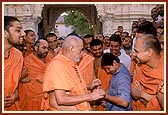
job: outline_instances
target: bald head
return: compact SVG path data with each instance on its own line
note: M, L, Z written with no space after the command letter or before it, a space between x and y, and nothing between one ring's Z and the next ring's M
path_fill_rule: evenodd
M154 50L153 51L158 55L160 54L161 50L160 42L159 41L154 35L150 34L146 34L137 39L137 44L142 45L142 47L146 50L150 48Z
M64 56L70 59L75 62L79 62L81 57L81 52L83 48L83 43L82 39L77 36L73 35L71 35L66 38L65 39L62 45L62 52Z
M84 45L83 44L83 42L79 37L75 36L71 35L73 36L68 36L64 41L62 47L63 52L65 49L65 52L68 48L72 47L75 47L79 45L80 44Z

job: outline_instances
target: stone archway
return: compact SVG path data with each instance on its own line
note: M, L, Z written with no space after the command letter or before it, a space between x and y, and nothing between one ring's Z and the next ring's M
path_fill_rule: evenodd
M118 29L116 29L118 25L122 25L123 26L125 31L131 32L131 25L132 21L136 21L140 17L145 17L147 20L152 21L151 14L151 9L156 6L156 4L144 3L140 3L130 4L132 3L116 4L112 2L111 2L107 4L100 4L96 3L90 4L40 4L44 2L38 2L40 3L32 4L10 4L2 4L4 7L4 15L15 16L20 20L22 24L24 29L32 29L40 37L38 38L43 38L50 30L54 25L56 20L60 14L66 11L73 9L78 11L84 14L87 18L90 24L93 25L94 35L95 35L99 32L109 36L117 30ZM51 16L49 16L49 11L50 13ZM49 17L50 19L47 18Z
M102 32L101 22L99 20L97 16L97 12L96 7L94 4L45 4L42 11L42 18L43 18L42 22L43 26L43 30L44 36L55 26L55 23L57 19L60 15L61 14L66 11L71 10L75 10L80 12L84 14L88 20L89 24L92 25L94 33L94 35L95 35L100 32Z

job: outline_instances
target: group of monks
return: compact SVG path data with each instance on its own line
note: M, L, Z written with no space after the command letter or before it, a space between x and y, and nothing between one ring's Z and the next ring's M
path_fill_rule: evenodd
M20 22L17 18L10 16L4 16L4 95L4 110L7 111L76 111L106 111L106 107L104 103L110 85L110 81L113 75L107 73L101 66L101 60L105 49L110 47L111 45L105 46L106 43L103 42L104 38L100 35L95 38L99 41L94 40L93 36L87 36L83 38L74 33L69 34L62 42L59 48L57 45L58 43L57 36L53 33L46 34L46 38L36 40L35 33L31 30L26 30L24 31ZM133 111L159 111L164 110L164 54L161 48L159 40L149 33L141 34L137 34L137 39L134 46L134 53L130 56L132 59L130 65L130 70L127 68L132 76L131 91L132 101L131 103ZM120 57L121 46L119 46L119 52L116 53L116 56ZM113 44L110 41L106 44ZM101 101L103 103L96 104ZM135 74L132 74L133 70Z

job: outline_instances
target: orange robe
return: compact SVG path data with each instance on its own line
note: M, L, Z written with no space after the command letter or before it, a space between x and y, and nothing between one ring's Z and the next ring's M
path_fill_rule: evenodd
M98 58L95 58L94 64L94 68L96 76L98 79L98 75L99 67L101 67L101 62L102 56Z
M21 76L21 73L23 65L23 58L22 54L19 50L15 48L11 48L10 50L10 54L8 59L6 61L5 59L4 66L4 98L9 94L15 93L14 92L18 86L18 83ZM5 107L4 111L5 110L13 111L20 110L20 108L18 102L19 101L15 101L15 103L9 107Z
M20 93L23 93L21 98L22 98L21 106L22 110L33 111L39 111L41 110L41 106L43 94L42 89L43 79L46 67L46 64L44 63L32 53L32 54L28 55L30 56L25 57L24 62L25 66L28 70L28 77L32 80L28 83L23 83L20 90L23 91ZM48 63L51 59L51 58L47 56L46 59L46 63ZM26 95L23 95L24 94Z
M83 52L83 56L79 64L79 69L81 70L82 76L84 79L86 83L87 84L93 83L92 82L95 77L95 74L93 66L94 62L94 57L93 57L85 52Z
M24 56L25 57L26 57L32 53L33 52L32 49L33 51L32 46L31 44L26 44L26 50Z
M132 78L134 77L134 73L136 70L136 68L137 64L133 61L131 61L130 68L130 74Z
M164 80L164 57L163 53L161 53L161 57L158 63L158 67L156 69L152 69L147 66L148 65L143 65L140 67L136 67L136 74L133 78L132 88L135 87L134 83L136 79L141 85L141 87L143 91L149 94L154 95L156 94L158 86L158 84L162 83ZM152 100L148 102L146 106L146 108L144 104L143 104L138 100L139 101L134 101L133 99L132 103L132 107L134 111L160 111L161 109L158 102L156 98L156 96L155 96L151 99Z
M48 56L52 59L54 57L53 52L52 54L50 50L48 53Z
M56 89L61 89L70 91L70 94L68 95L80 95L85 94L87 93L87 89L85 80L81 77L81 74L78 67L77 68L77 69L79 73L79 77L78 75L74 68L75 65L76 64L61 54L58 54L58 55L54 57L50 63L48 64L45 75L44 80L43 87L43 91L45 92L52 91ZM82 102L82 103L75 105L76 109L80 111L85 111L90 110L90 106L88 102Z
M101 68L101 65L98 70L98 79L101 81L102 85L101 83L101 88L105 90L107 92L108 89L110 85L110 80L112 76L112 75L106 73L106 71ZM100 105L95 109L98 111L106 111L106 107L105 109L104 107Z

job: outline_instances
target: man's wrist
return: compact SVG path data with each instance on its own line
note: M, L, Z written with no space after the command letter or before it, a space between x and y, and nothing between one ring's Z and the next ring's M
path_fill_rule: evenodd
M140 99L145 99L145 92L142 91L140 97Z

